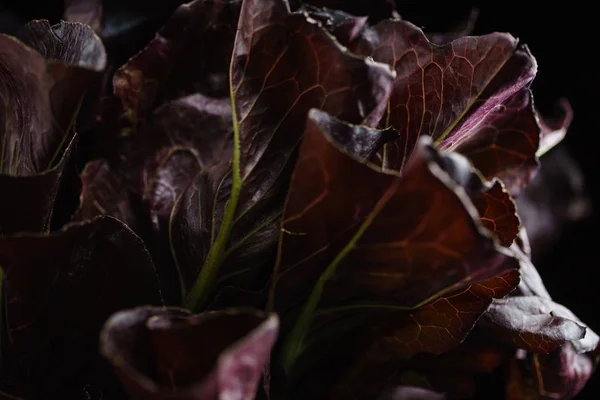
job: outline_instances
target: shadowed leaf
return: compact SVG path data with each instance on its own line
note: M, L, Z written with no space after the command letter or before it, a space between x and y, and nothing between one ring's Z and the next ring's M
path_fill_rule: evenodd
M102 325L108 316L120 309L141 304L161 304L162 300L152 261L141 240L130 230L120 222L110 217L101 217L85 223L69 225L64 230L47 235L17 235L0 239L0 264L4 272L4 292L6 300L6 321L9 337L30 394L44 395L72 380L75 375L95 359L98 334Z
M137 308L117 313L106 323L101 336L101 352L111 361L128 392L136 398L159 399L230 399L253 400L278 332L278 320L276 316L252 311L234 310L213 312L191 315L185 310L173 308Z

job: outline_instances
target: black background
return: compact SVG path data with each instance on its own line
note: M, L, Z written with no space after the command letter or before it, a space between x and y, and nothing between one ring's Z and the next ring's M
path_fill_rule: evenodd
M599 268L600 238L597 228L600 216L600 134L597 123L600 116L600 60L600 41L595 37L600 30L599 15L575 2L559 2L555 5L548 2L539 2L535 8L532 2L519 1L487 2L483 4L461 2L399 1L398 10L402 17L429 31L443 32L467 17L474 6L480 11L475 28L474 35L498 31L510 32L528 46L538 62L539 71L533 87L536 104L542 111L551 111L558 98L565 97L570 101L575 113L575 119L563 144L582 169L586 180L586 188L594 206L590 217L567 228L552 249L535 260L550 292L556 301L569 307L596 332L600 332L600 317L598 295L600 289L596 275ZM17 19L0 18L0 31L9 32L28 19L45 18L57 23L61 15L62 1L51 0L42 2L26 0L14 1L0 0L0 12L10 10ZM596 374L578 398L585 399L600 399L600 375Z

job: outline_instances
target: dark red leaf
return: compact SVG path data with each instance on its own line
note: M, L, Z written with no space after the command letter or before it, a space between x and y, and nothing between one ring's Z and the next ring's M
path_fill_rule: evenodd
M520 226L520 221L517 214L515 203L500 182L496 181L490 189L476 196L471 197L472 200L479 213L482 224L497 237L501 245L508 247L512 244L519 232Z
M278 263L271 295L271 303L275 309L283 313L298 306L298 299L307 298L288 343L289 357L296 357L299 343L305 339L299 333L309 325L317 309L327 313L329 308L344 310L399 308L405 319L398 323L397 329L406 329L408 337L411 330L418 336L419 323L408 310L417 308L434 331L444 333L450 326L458 330L446 336L425 336L436 344L421 344L417 337L407 339L407 356L422 351L440 351L445 346L454 346L460 343L495 294L493 288L504 288L497 293L502 296L515 287L517 282L494 282L492 287L470 285L482 282L515 268L517 263L506 253L494 244L487 231L477 222L476 210L465 194L438 164L439 156L429 145L422 143L411 159L402 176L383 172L346 153L336 145L315 111L311 111L285 208ZM437 298L448 296L452 297L433 303ZM369 325L376 326L382 323L371 321ZM470 322L460 321L464 315ZM432 273L441 278L432 279Z
M120 222L110 217L102 217L80 224L73 224L56 233L19 235L0 238L0 264L4 272L4 291L8 334L23 374L27 390L47 398L52 391L73 380L79 370L86 367L95 357L99 331L107 317L118 310L142 304L161 304L162 300L152 261L141 240L130 230Z
M251 400L255 398L260 379L268 362L271 349L276 339L278 330L278 320L276 316L252 311L230 310L191 315L185 310L173 308L137 308L118 312L106 323L101 336L101 352L111 361L127 390L133 397L143 399L193 399L197 400L230 399Z
M330 32L343 46L348 46L360 36L361 32L366 26L368 16L356 16L348 14L343 11L316 7L304 4L298 12L306 13L312 18L320 22L323 28Z
M420 29L405 21L383 21L365 33L355 47L357 52L393 66L397 74L387 113L380 126L392 126L399 130L401 138L394 144L385 147L386 167L402 170L420 135L429 135L444 150L456 150L467 155L489 153L473 160L475 166L483 171L486 178L498 176L505 180L510 193L516 194L531 177L536 164L535 154L538 146L539 130L529 99L528 87L536 72L535 61L526 48L519 45L511 35L497 33L478 37L463 37L441 46L431 43Z
M135 130L138 124L144 121L158 101L171 100L197 92L216 97L223 97L228 95L228 71L234 40L241 1L237 0L220 1L216 0L197 0L188 4L181 5L153 40L139 53L132 58L116 72L113 82L115 94L120 98L125 115Z
M0 234L8 234L23 231L41 232L48 228L63 171L67 165L74 145L72 126L82 97L88 85L104 66L105 54L101 42L90 29L78 24L63 23L52 27L45 21L35 21L27 25L24 33L25 39L32 49L11 36L0 35L0 126L4 127L0 136L0 186L5 194L0 202L1 215Z
M209 184L201 196L212 196L208 203L213 205L212 225L203 229L214 233L211 249L215 249L204 267L188 299L188 306L195 308L206 300L210 291L198 289L221 276L233 277L242 281L251 276L255 289L260 289L266 282L274 256L284 198L309 109L320 108L341 119L357 124L374 125L381 118L391 87L393 75L388 67L351 54L341 46L314 21L302 14L290 14L286 2L279 0L246 0L242 7L231 67L231 79L235 124L239 139L234 148L233 165L229 173L219 168L208 177ZM192 247L207 247L200 239L183 242L189 249L179 252L185 254L201 254L203 250ZM188 202L204 184L198 181L183 201ZM204 260L194 260L194 265L201 265ZM235 286L246 287L245 282ZM187 206L180 209L188 212Z
M410 313L396 313L389 316L390 321L379 335L377 346L381 346L381 351L403 358L407 358L419 353L441 354L459 345L473 327L477 321L486 311L494 299L501 299L516 288L519 281L519 273L514 270L501 276L493 278L487 280L441 297L424 306Z

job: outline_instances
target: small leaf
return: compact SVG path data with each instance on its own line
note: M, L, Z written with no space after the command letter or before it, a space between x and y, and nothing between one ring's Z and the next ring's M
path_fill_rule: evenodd
M277 337L278 327L277 316L252 311L230 310L191 315L185 310L173 308L155 308L143 307L119 312L111 317L105 325L101 337L101 351L112 363L130 395L136 398L196 400L223 399L251 400L255 398L260 379L268 362L271 349Z

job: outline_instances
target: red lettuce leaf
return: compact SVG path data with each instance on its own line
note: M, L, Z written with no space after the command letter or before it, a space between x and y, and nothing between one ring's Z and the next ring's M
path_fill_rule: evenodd
M116 72L113 80L114 90L122 104L122 111L135 130L139 123L143 123L151 110L162 101L174 99L197 92L216 97L222 97L228 95L228 69L234 41L241 0L224 1L206 0L197 0L188 4L181 5L162 28L155 38L139 53L132 58Z
M459 333L439 338L439 346L459 344L496 293L493 289L504 287L496 294L503 296L515 287L517 282L468 287L516 268L514 260L494 243L489 234L477 221L477 213L465 193L444 171L436 160L440 158L430 146L422 144L412 158L402 176L383 172L348 154L334 143L319 111L313 110L310 114L284 213L278 262L270 295L270 306L284 315L298 307L298 299L306 299L283 351L284 366L289 368L302 351L311 322L316 314L336 310L400 309L407 317L392 328L418 331L420 323L410 311L422 314L434 331L447 332L448 325L456 327ZM418 341L409 341L407 357L419 351L432 350ZM431 274L443 274L444 279L432 281ZM464 311L470 322L460 321ZM457 310L461 302L470 306ZM466 287L463 292L451 293Z
M4 290L8 336L17 361L24 387L29 395L47 397L62 386L84 384L73 380L82 369L93 368L99 331L106 318L120 309L141 304L163 304L152 261L144 245L136 235L120 222L110 217L101 217L84 223L69 225L57 233L18 235L0 238L0 261L4 274Z
M368 17L364 16L355 16L338 10L316 7L304 4L297 12L306 13L312 18L320 22L323 28L329 32L343 45L348 47L355 40L359 38L363 29L365 29Z
M498 33L475 37L463 37L441 46L431 43L420 29L405 21L384 21L364 33L353 49L357 52L393 66L397 74L387 113L380 123L382 127L392 126L399 130L401 137L392 145L386 146L385 155L386 167L401 170L421 135L429 135L442 149L458 151L469 156L488 153L484 156L471 158L476 167L484 172L486 178L501 177L513 195L517 195L524 183L530 179L537 164L535 156L538 147L539 131L527 89L536 72L536 63L526 47L520 46L512 36Z
M111 317L105 325L101 337L101 352L111 361L128 392L135 398L154 399L212 399L219 398L247 400L254 399L264 370L267 366L271 349L276 339L278 330L278 320L276 316L252 311L230 310L191 315L185 310L174 308L155 308L143 307L119 312Z
M74 146L72 127L82 97L87 87L104 67L105 53L100 41L90 29L78 24L63 23L52 27L45 21L36 21L27 25L24 35L27 45L10 36L0 35L0 59L4 68L0 73L0 125L4 127L0 139L0 185L8 195L2 196L0 203L1 214L0 233L7 234L23 231L41 232L48 229L63 171L70 162L70 155ZM26 213L14 213L20 209L25 209Z
M535 296L518 296L495 301L480 322L480 326L488 327L495 338L505 340L517 347L532 352L543 354L547 354L569 341L578 342L586 336L586 328L572 319L572 314L565 307L543 298ZM591 348L595 348L598 340ZM588 348L584 351L592 350Z
M231 77L235 140L230 172L221 168L211 172L207 178L200 177L185 201L200 194L213 197L213 224L205 229L215 234L199 276L185 302L189 308L196 308L205 303L218 276L250 273L262 275L264 283L275 252L282 206L298 145L302 135L308 110L316 106L352 123L373 125L379 120L384 110L393 75L387 67L350 54L312 20L301 14L290 14L285 2L278 0L258 1L246 0L242 7L231 67ZM186 246L205 246L199 240L187 241ZM203 179L211 184L204 188ZM197 250L189 249L188 254Z

